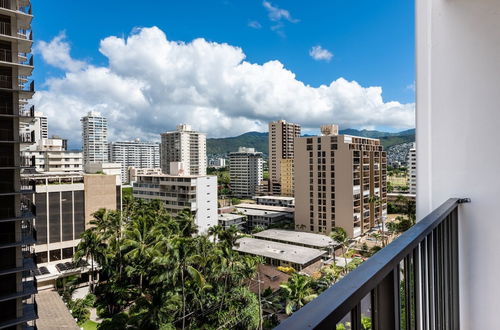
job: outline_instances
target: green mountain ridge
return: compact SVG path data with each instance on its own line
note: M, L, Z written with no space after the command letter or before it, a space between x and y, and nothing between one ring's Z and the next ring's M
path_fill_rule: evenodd
M254 148L258 151L268 154L268 132L248 132L235 137L219 138L207 138L207 154L218 155L228 154L230 152L237 151L239 147L247 147ZM344 130L340 130L339 134L343 134L373 138L379 138L384 148L403 143L415 141L415 129L411 129L395 133L384 132L373 130L366 130L346 129Z

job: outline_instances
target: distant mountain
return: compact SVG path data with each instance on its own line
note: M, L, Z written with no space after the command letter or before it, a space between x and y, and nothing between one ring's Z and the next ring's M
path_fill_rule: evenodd
M237 151L239 147L247 147L254 148L258 151L263 152L267 154L268 150L268 132L248 132L241 135L235 137L219 138L211 138L207 139L207 154L228 154L226 153Z
M266 154L268 153L268 132L248 132L235 137L219 138L211 138L207 139L207 153L213 155L217 154L222 155L230 152L237 151L240 146L253 148ZM384 132L373 130L344 129L346 130L340 130L339 134L343 134L373 138L379 138L384 148L388 148L390 146L408 142L415 142L415 129L411 129L395 133Z

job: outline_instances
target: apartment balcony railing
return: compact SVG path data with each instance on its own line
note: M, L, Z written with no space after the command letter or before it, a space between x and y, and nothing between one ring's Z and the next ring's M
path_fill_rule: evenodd
M364 329L362 322L366 325L368 319L371 324L370 329L459 329L459 300L458 243L458 205L470 200L453 198L447 201L387 246L374 255L345 277L283 322L276 329L280 330L301 329L335 329L337 325L350 323L350 329Z

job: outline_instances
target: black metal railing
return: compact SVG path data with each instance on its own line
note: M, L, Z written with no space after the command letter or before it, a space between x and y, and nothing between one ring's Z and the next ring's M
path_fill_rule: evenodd
M459 329L458 225L458 205L470 200L454 198L449 200L362 264L348 275L280 324L276 329L351 329L355 330L366 329Z
M11 0L0 0L0 7L8 9L11 9Z

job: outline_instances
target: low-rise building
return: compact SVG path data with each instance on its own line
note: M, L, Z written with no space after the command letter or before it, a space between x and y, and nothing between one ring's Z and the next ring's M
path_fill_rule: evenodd
M137 168L132 166L128 168L128 177L130 181L131 185L132 184L137 181L137 177L139 176L150 175L158 175L162 174L162 172L161 168Z
M35 220L36 234L35 253L39 269L37 277L40 287L53 287L57 278L63 277L81 271L80 267L74 267L70 272L68 267L71 262L76 247L80 241L80 236L89 226L93 213L102 208L113 210L120 209L121 205L121 186L117 185L115 176L99 175L89 175L79 172L73 173L57 172L24 174L22 178L29 178L34 184L34 192L26 196L25 205L36 204L36 216Z
M218 215L218 224L224 228L225 229L227 229L231 227L231 226L235 226L239 231L244 230L244 227L246 223L246 216L238 214L227 213L223 213Z
M218 222L217 207L217 176L211 176L160 174L162 175L147 175L139 176L133 186L133 197L149 200L160 200L164 202L167 210L174 216L178 213L186 209L192 212L194 218L194 222L200 233L206 233L209 227L215 226ZM169 165L171 169L175 167L174 163ZM181 170L176 173L181 173Z
M294 208L295 200L293 197L283 196L256 196L255 199L257 204L261 205L278 206Z
M50 172L79 172L83 171L83 156L82 152L74 151L67 151L64 150L60 151L45 151L45 171Z
M294 269L299 271L308 266L322 259L327 253L326 251L305 247L277 242L266 240L244 237L237 240L233 249L241 253L249 254L264 257L267 263L274 266L294 267Z
M91 174L101 174L112 175L116 176L117 185L122 183L123 181L121 178L121 164L117 163L103 162L91 162L84 165L84 172Z
M269 226L287 222L291 221L290 220L289 214L284 212L269 211L257 209L247 208L240 207L240 205L236 206L236 211L241 214L245 215L247 218L247 222L246 226L250 231L257 226L261 226L267 229Z
M325 235L306 232L295 231L278 229L268 229L252 235L259 239L261 239L285 243L290 244L317 249L330 251L332 247L336 246L336 242L330 237Z

